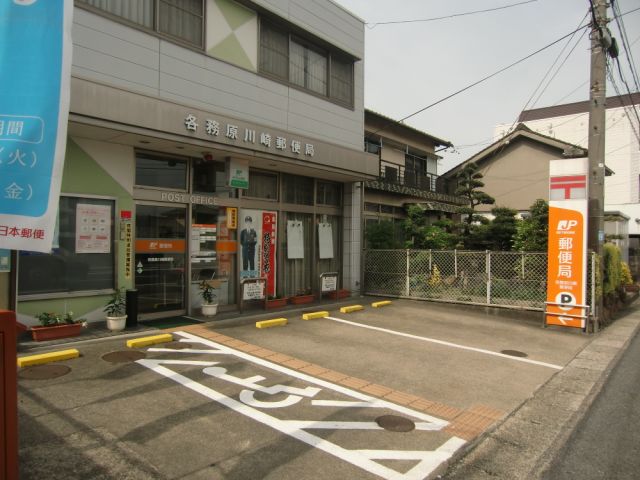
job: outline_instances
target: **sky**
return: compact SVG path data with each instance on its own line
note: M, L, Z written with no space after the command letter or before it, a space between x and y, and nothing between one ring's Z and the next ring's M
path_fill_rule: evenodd
M588 23L589 1L583 0L333 0L365 21L365 107L395 119L401 119L525 57ZM408 125L455 144L455 150L442 151L438 172L443 173L492 143L495 125L515 122L522 110L589 100L590 47L589 32L580 31L512 68L407 120ZM637 75L640 79L640 9L622 17ZM612 21L609 26L621 49L619 59L632 92L636 90L616 23ZM428 19L508 6L513 7L434 21L386 24L382 22ZM615 0L621 13L640 8L640 0ZM617 95L611 86L607 85L607 96ZM624 90L624 85L616 76L619 87ZM608 17L614 16L610 7Z

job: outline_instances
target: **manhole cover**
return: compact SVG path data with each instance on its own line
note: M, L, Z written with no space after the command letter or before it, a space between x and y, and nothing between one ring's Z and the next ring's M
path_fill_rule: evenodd
M526 357L529 356L525 353L520 351L514 350L502 350L501 353L507 355L517 357Z
M59 364L46 364L44 365L37 365L23 368L18 371L18 376L24 379L42 380L51 379L63 376L70 372L71 368L65 365Z
M121 363L132 362L146 357L146 354L144 352L135 350L127 350L123 351L116 351L108 353L102 356L102 359L110 363Z
M194 348L193 347L190 343L175 341L171 342L170 342L163 344L164 349L165 348L173 349L177 350L188 349Z
M407 432L411 431L415 429L415 423L412 421L404 417L393 415L384 415L376 418L376 423L382 428L389 431L396 432Z

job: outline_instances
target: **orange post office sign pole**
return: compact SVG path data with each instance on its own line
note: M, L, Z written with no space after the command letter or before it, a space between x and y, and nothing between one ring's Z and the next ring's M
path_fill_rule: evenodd
M587 182L588 162L586 158L554 160L550 161L550 186L548 250L547 293L545 316L545 325L555 325L586 329L589 309L586 305L587 249L587 227L588 209Z

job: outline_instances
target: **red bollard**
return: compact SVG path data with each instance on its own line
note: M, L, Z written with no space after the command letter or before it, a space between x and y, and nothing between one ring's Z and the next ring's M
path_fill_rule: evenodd
M18 480L18 439L17 416L17 371L16 364L17 352L16 348L17 338L17 330L15 312L0 309L0 480Z

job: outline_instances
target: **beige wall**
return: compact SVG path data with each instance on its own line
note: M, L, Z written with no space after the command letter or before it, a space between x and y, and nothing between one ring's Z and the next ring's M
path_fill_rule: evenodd
M492 158L482 163L480 171L484 176L483 180L486 186L482 190L495 198L495 205L480 205L477 210L483 212L488 212L495 206L507 207L521 211L527 210L536 199L542 198L548 201L549 160L562 158L560 151L544 145L526 140L522 140L513 143Z

